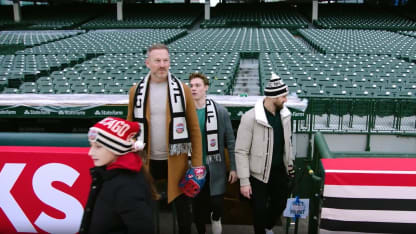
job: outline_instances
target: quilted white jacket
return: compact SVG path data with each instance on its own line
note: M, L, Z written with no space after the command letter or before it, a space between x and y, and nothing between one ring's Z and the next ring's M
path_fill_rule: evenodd
M250 185L249 179L250 175L263 182L267 183L269 179L273 149L273 128L269 125L264 108L262 99L257 102L254 108L250 110L243 115L238 129L235 150L235 155L237 174L240 181L240 186ZM285 144L284 149L283 161L287 171L294 167L294 159L291 135L291 113L285 106L280 112L281 120L284 133L284 140Z

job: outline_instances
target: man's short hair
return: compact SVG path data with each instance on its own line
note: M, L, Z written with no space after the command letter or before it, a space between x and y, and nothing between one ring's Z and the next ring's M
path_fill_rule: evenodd
M169 49L165 44L157 43L155 44L154 44L149 47L148 46L147 52L147 56L149 56L150 52L154 50L161 49L168 51L169 54Z
M193 72L195 73L191 73L189 77L189 82L193 79L198 78L202 79L204 84L205 85L209 86L209 80L204 74L197 72Z

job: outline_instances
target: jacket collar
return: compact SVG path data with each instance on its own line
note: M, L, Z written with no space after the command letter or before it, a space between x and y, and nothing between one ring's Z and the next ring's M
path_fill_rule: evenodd
M268 122L267 117L265 112L263 103L264 99L264 98L257 101L254 108L255 110L255 118L258 123L268 127L271 127ZM285 105L280 111L280 115L282 120L291 115L291 113L287 107Z
M142 166L142 161L139 155L137 155L132 152L122 156L118 156L117 160L107 166L96 167L90 168L90 172L91 176L96 180L93 180L93 184L98 184L102 183L103 180L109 180L120 173L120 170L115 170L118 169L125 170L134 172L138 172L141 170Z
M142 161L139 155L134 154L136 153L131 152L124 155L118 157L116 161L107 166L107 170L119 169L123 169L132 171L136 172L140 171L140 170L142 166Z

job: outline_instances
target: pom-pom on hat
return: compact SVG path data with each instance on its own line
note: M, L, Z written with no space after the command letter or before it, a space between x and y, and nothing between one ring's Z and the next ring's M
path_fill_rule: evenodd
M138 123L136 122L127 121L123 119L114 117L107 117L99 122L89 129L88 138L90 142L96 142L100 144L105 147L112 152L117 155L123 155L133 151L135 151L135 142L134 138L139 134L140 128Z
M287 85L283 83L282 79L277 75L273 72L271 77L270 80L264 90L264 92L265 96L269 97L274 98L286 95L289 93L289 90Z

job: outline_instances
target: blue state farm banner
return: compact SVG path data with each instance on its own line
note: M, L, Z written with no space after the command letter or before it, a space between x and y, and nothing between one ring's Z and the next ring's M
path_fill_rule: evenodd
M325 170L324 198L322 207L320 227L320 233L341 233L345 232L376 233L416 233L416 158L335 158L331 159L321 159Z

